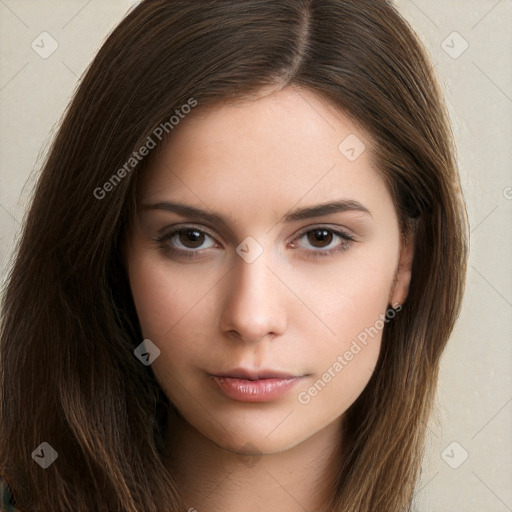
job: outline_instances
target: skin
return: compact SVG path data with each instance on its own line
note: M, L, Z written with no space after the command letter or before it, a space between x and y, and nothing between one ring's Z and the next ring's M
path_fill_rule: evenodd
M256 100L193 111L176 127L166 144L156 153L139 191L141 204L127 251L130 283L144 337L150 339L162 351L151 367L163 390L180 413L169 425L167 466L174 472L188 507L215 512L277 510L288 512L318 509L334 475L337 454L341 447L340 425L344 413L363 391L376 365L381 342L381 329L338 372L332 368L361 332L377 323L389 306L404 302L410 279L412 236L403 242L391 197L371 158L371 139L352 121L314 93L293 87L263 90ZM273 369L302 377L291 390L273 401L255 403L236 401L224 395L209 374L240 367ZM357 201L369 211L344 211L284 223L285 214L298 209L341 200ZM192 206L223 217L226 225L149 206L167 201ZM355 161L350 161L337 147L350 134L356 135L367 147ZM193 227L207 234L198 238L177 235L161 243L154 240L160 231L170 232L172 227ZM250 264L235 249L248 237L252 237L264 252ZM340 229L353 237L355 241L345 241L329 231L315 240L315 229ZM298 400L322 377L325 385L305 404ZM198 253L193 259L167 252L166 246ZM322 376L330 369L331 380ZM317 255L332 249L330 255Z

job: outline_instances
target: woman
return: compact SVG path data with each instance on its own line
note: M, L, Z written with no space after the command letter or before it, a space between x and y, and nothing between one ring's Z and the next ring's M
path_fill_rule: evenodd
M467 259L467 228L448 119L431 65L419 41L388 0L218 1L175 2L148 0L141 2L110 35L87 72L69 108L40 177L4 296L1 333L2 395L0 461L19 510L162 510L401 511L410 510L442 352L460 309Z

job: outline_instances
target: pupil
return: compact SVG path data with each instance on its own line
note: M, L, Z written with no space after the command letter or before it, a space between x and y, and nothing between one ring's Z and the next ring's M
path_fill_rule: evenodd
M190 229L188 230L184 230L179 233L180 242L187 247L191 248L195 248L202 245L204 241L204 234L196 230Z
M327 246L332 240L332 234L330 231L323 229L319 229L311 232L308 235L309 242L314 246L319 247L324 247L323 243L327 241Z

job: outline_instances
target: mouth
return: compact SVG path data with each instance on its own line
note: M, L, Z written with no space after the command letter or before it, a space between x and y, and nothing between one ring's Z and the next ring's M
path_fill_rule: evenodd
M255 371L244 369L235 369L224 372L209 375L222 393L226 397L236 401L245 402L267 402L276 400L284 395L299 383L307 375L298 375L291 373L272 370L263 370Z
M298 375L291 373L272 370L253 370L238 368L237 369L229 370L225 372L213 373L209 375L214 377L239 379L252 381L270 379L287 379L300 377Z

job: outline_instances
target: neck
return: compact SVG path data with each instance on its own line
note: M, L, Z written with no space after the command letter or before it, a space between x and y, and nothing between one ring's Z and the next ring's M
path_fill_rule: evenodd
M341 447L340 420L335 421L303 442L286 451L269 454L236 453L216 445L179 416L168 424L167 446L169 454L166 459L167 466L175 478L184 501L191 511L228 512L260 512L264 510L278 510L282 512L299 512L324 509L329 494L332 490Z

